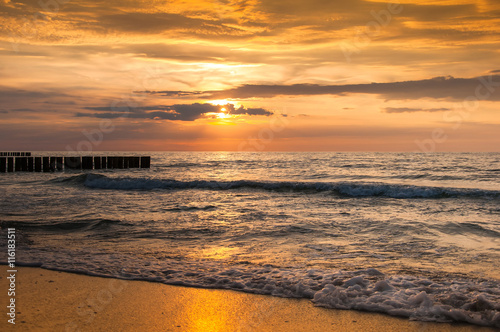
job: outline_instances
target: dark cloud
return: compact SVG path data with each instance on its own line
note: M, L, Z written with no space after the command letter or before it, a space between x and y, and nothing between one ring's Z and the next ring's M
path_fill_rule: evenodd
M500 100L500 75L491 75L472 78L437 77L429 79L414 81L406 81L386 83L332 85L305 84L283 85L243 85L232 89L216 91L208 91L202 92L198 91L190 92L194 95L214 99L222 99L231 98L236 99L259 98L270 98L280 96L336 95L341 96L349 94L373 94L380 95L388 99L415 99L426 98L463 100L467 98L475 98L479 100ZM169 97L180 96L180 91L176 95L169 91L160 91L152 92L147 93L163 95L167 92ZM189 92L183 91L181 96L186 96Z
M411 108L396 108L388 107L384 109L386 114L387 113L405 113L424 112L439 112L448 111L451 109L447 108L433 108L429 109Z
M224 107L226 113L236 115L255 115L270 116L275 113L261 108L245 108L243 105L236 109L233 104L219 105L214 105L206 103L194 103L192 104L179 104L168 106L163 105L153 106L146 106L130 108L91 107L86 107L85 109L97 111L101 113L86 113L80 112L75 114L78 117L90 117L112 119L118 118L149 119L179 121L192 121L206 116L211 113L220 113Z
M246 109L242 106L238 107L240 108L234 110L230 110L230 114L241 115L260 115L269 116L273 114L273 113L265 109L261 108L250 108Z

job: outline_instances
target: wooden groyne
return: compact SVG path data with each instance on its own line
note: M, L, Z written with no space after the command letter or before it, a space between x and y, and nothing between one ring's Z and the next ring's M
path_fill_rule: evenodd
M69 170L88 170L111 169L146 168L150 168L151 160L151 156L68 156L64 157L60 156L32 156L30 152L0 152L0 173L11 172L49 172Z
M31 156L31 152L0 152L0 156Z

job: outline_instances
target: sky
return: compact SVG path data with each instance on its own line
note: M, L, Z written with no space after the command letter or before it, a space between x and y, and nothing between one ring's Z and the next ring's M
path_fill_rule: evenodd
M391 2L360 0L240 0L178 1L0 0L0 150L122 151L412 151L425 152L462 151L500 151L500 2L496 0L405 0Z

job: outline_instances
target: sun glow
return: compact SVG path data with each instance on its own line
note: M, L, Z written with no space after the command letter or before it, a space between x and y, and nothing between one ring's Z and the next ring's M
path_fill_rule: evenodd
M215 118L219 120L227 120L233 118L234 118L234 116L230 114L227 108L225 107L221 107L219 110L219 112L214 112L206 113L207 116L213 118ZM228 121L220 121L211 124L218 124L216 125L225 124L229 124Z
M231 117L231 115L224 113L221 109L221 112L219 113L217 113L217 118L222 119L226 119Z
M217 106L221 106L219 109L219 112L214 112L206 113L207 116L212 117L223 120L235 117L229 113L229 112L227 107L230 103L226 100L216 100L209 102L212 104ZM226 107L221 107L223 106L227 106ZM216 123L219 124L221 123Z
M230 103L229 101L225 99L220 99L222 100L212 100L207 103L209 103L213 105L226 105Z

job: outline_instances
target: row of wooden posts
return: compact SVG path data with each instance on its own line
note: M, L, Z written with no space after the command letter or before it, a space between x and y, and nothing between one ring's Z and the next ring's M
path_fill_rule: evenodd
M31 156L31 152L0 152L0 156Z
M113 169L140 168L150 168L151 156L94 156L72 157L34 157L30 156L8 157L0 156L0 173L11 172L47 172L69 170L74 170Z

